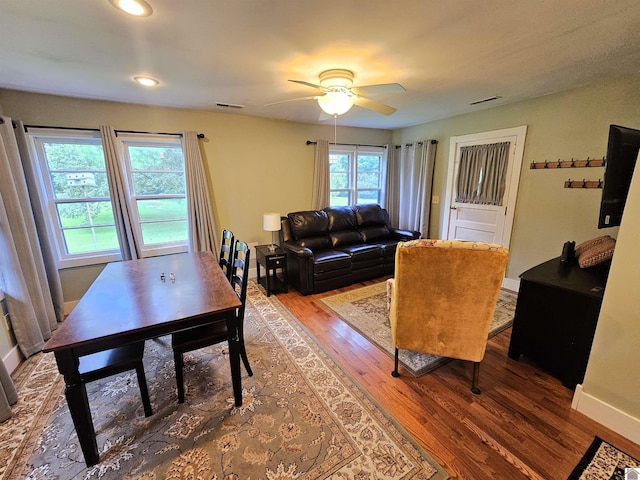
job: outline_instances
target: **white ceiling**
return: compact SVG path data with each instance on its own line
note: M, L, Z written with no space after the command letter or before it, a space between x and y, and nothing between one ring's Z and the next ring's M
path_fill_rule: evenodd
M69 96L232 113L315 123L321 111L314 99L265 107L266 104L316 94L316 90L286 81L292 78L318 84L318 74L325 69L346 68L355 72L354 85L400 82L407 93L378 95L370 97L399 109L390 117L356 107L338 119L340 125L381 128L398 128L531 98L622 75L640 72L640 0L164 0L148 0L155 12L150 17L136 18L117 11L107 0L0 0L0 87ZM151 90L140 87L130 79L139 73L155 77L162 83ZM469 103L497 95L502 99L472 107ZM244 105L242 110L218 108L216 102Z

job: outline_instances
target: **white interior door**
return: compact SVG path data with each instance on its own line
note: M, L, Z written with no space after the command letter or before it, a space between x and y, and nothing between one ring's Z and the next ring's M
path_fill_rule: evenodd
M526 132L526 126L509 129L455 137L451 137L450 154L445 209L445 228L441 238L496 243L509 247L515 209L515 205ZM455 201L455 183L460 162L460 147L503 142L510 142L509 157L506 186L502 206L472 204Z

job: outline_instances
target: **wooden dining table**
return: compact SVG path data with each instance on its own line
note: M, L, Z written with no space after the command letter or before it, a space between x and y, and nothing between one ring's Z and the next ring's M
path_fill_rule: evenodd
M242 406L242 398L238 328L235 310L242 304L219 266L215 256L207 251L162 256L107 264L85 294L45 345L44 352L54 352L59 372L64 376L66 398L87 467L99 463L98 448L85 385L80 381L79 358L84 355L106 350L129 343L144 341L189 328L216 322L226 322L229 334L229 352L234 400L236 406Z

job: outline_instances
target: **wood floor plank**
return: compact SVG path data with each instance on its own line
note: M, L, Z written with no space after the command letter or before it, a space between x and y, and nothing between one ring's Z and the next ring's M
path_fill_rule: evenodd
M573 392L525 358L515 361L507 357L511 328L490 339L480 372L481 396L470 393L471 365L455 359L425 375L414 377L401 367L401 378L392 378L393 358L350 327L319 300L324 297L375 283L383 278L320 294L303 296L294 289L276 296L355 380L456 479L522 479L545 480L565 479L569 474L597 435L639 459L639 446L570 408Z

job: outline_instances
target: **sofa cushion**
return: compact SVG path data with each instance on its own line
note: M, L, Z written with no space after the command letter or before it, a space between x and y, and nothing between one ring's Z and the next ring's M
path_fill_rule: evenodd
M337 248L351 245L362 244L362 238L359 231L355 230L350 231L332 232L330 235L331 242L333 247Z
M328 218L328 228L331 233L346 230L356 230L357 228L356 217L354 212L349 206L342 206L340 207L327 207L323 209L326 213Z
M379 225L377 226L373 226L360 229L360 234L364 243L368 243L373 242L377 240L389 238L390 232L386 225Z
M343 269L350 269L351 263L351 259L349 255L344 252L333 250L325 250L314 253L313 262L314 274Z
M377 204L368 204L366 205L354 205L352 208L355 214L358 228L362 229L364 227L386 225L385 216L381 207Z
M328 236L329 232L328 227L328 218L326 212L321 210L319 211L304 211L289 213L288 216L293 237L296 240L308 237L314 237L326 235L328 241Z
M344 252L348 254L352 257L352 262L359 262L376 259L378 260L382 258L383 251L381 247L377 245L371 245L362 244L358 245L352 245L339 248L339 250Z

